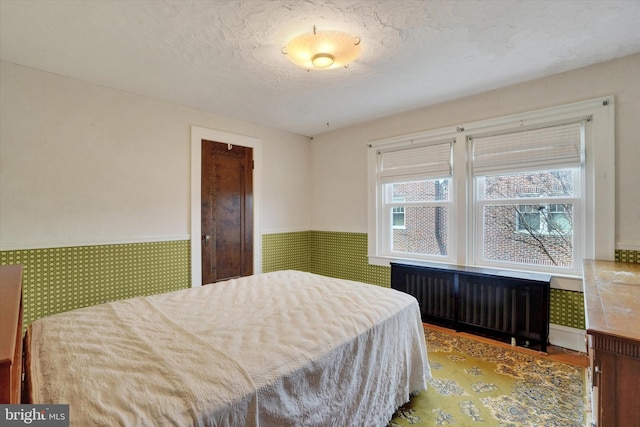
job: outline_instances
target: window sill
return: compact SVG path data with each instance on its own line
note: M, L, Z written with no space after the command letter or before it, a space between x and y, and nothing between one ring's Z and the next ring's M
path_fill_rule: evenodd
M368 265L372 265L390 267L392 262L418 262L436 263L446 265L453 265L453 263L449 261L441 260L415 258L396 256L389 256L372 255L368 256Z
M369 265L381 266L386 267L390 267L390 263L394 261L396 259L395 258L376 256L368 256L368 261Z
M543 272L534 271L512 270L524 273L539 274L545 274L552 277L551 288L554 289L564 290L578 292L583 292L582 278L578 276L574 276L566 275L566 276ZM368 261L369 265L381 266L386 267L390 267L392 262L398 261L415 262L436 262L438 261L410 260L412 259L380 256L368 256ZM450 265L450 263L438 262L445 265ZM496 269L495 267L487 267L485 268ZM499 268L496 270L505 270Z

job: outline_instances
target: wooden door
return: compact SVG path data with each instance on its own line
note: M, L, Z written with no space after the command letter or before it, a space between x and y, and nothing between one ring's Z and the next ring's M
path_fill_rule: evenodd
M252 186L253 164L251 148L210 141L202 140L201 205L202 282L205 284L236 277L251 275L253 263L253 217Z

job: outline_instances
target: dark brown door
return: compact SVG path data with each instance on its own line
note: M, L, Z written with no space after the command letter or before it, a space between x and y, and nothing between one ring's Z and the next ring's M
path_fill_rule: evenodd
M253 215L252 192L252 148L202 140L201 204L202 254L202 283L206 284L235 277L251 275L253 263Z

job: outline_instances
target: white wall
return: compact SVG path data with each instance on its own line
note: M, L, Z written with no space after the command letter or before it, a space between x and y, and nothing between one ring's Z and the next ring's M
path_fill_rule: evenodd
M0 61L0 249L64 246L68 244L81 244L189 238L190 125L260 138L263 142L262 233L312 229L317 230L367 232L367 193L366 144L372 140L553 106L608 95L616 96L616 240L618 248L640 249L640 132L636 127L640 119L640 54L614 61L457 100L400 114L317 136L310 144L304 137L95 85Z
M309 228L310 206L308 164L310 143L305 137L115 90L0 61L0 249L20 249L91 244L187 239L190 232L190 130L192 125L262 139L263 167L261 224L263 233L274 231L305 230Z
M317 230L367 232L367 143L372 140L449 126L580 101L614 94L616 105L616 249L640 249L640 54L617 60L456 100L433 106L407 112L324 134L314 138L311 144L311 183L312 193L311 228Z

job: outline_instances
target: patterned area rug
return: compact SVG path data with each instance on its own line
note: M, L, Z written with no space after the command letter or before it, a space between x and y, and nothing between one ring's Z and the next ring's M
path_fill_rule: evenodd
M584 427L586 415L585 369L505 348L424 328L428 354L433 378L428 382L427 390L412 396L411 401L399 409L389 423L387 427L448 425L455 426L527 426Z

